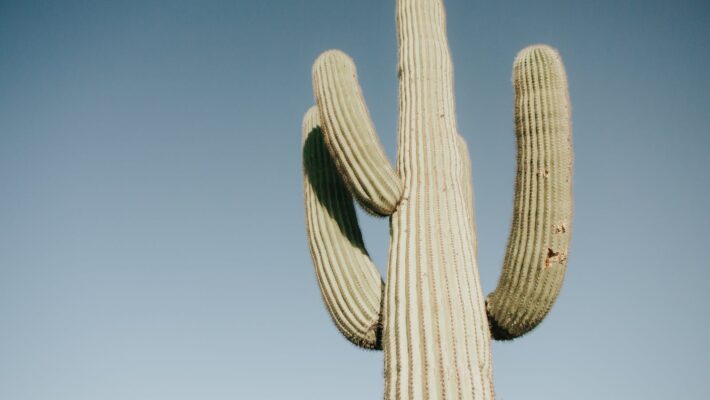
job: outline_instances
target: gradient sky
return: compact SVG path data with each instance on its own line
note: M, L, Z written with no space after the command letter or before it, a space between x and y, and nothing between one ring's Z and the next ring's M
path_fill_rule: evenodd
M394 1L371 0L143 1L0 1L0 398L9 400L374 399L383 397L382 354L357 349L339 335L322 304L305 239L300 150L300 120L312 102L310 64L321 51L338 47L354 57L371 113L390 158L395 156L397 101ZM446 0L449 38L454 62L459 129L469 142L474 170L479 238L479 263L486 293L496 285L511 219L515 151L512 124L511 62L519 48L542 41L558 48L567 66L573 108L575 159L575 222L569 268L562 294L544 324L520 340L492 345L498 399L701 399L709 393L710 265L703 249L710 243L709 180L710 132L710 3L702 0L496 1ZM388 244L387 221L360 215L366 243L383 272Z

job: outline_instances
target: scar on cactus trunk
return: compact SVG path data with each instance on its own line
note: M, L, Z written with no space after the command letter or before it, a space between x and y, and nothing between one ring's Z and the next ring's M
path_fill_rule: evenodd
M469 153L464 139L457 133L453 92L453 73L445 29L445 18L442 0L398 0L396 13L398 26L400 115L398 127L397 169L391 166L381 146L362 95L351 58L338 50L329 50L318 57L313 68L313 84L317 106L307 111L303 124L304 189L308 240L322 297L337 328L355 345L384 351L385 399L490 399L494 397L490 340L515 339L537 326L548 313L559 292L566 268L572 215L572 159L570 110L565 71L556 50L542 44L523 49L515 59L513 70L515 132L517 140L517 172L512 225L500 279L494 292L484 299L478 275L476 234ZM385 284L366 251L356 217L353 199L373 215L389 216L391 233L387 280Z

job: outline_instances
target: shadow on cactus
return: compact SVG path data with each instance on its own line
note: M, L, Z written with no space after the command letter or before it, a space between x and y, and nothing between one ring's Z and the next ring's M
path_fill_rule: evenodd
M304 187L308 240L322 297L337 328L355 345L384 351L385 399L494 399L490 340L512 340L532 330L545 318L559 294L566 268L572 217L572 161L570 109L565 71L558 53L546 44L523 48L514 61L513 71L515 132L517 141L517 170L512 224L501 276L494 292L484 299L478 275L474 204L468 148L456 127L453 91L453 73L445 29L445 18L442 0L397 0L400 116L398 126L398 149L396 170L387 160L371 120L357 78L354 61L340 51L330 49L317 58L312 71L316 105L307 112L303 122ZM366 251L356 217L353 198L369 213L390 218L390 251L386 285Z
M304 172L312 186L317 201L336 224L342 236L348 240L350 244L365 252L362 236L358 226L352 198L336 170L335 165L325 146L321 129L317 126L307 134L303 145L303 156Z

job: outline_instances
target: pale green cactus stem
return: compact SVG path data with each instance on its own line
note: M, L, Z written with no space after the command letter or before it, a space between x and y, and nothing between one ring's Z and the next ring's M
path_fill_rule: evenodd
M325 142L333 155L337 168L348 187L366 211L383 216L390 215L394 210L402 192L400 180L387 158L377 136L362 95L356 76L355 65L349 57L341 52L332 50L323 53L314 64L313 71L314 90L318 107L321 111Z
M560 58L556 51L548 46L541 45L528 47L519 53L514 63L513 82L515 93L515 120L518 154L513 222L501 277L496 289L487 299L488 313L494 335L502 339L514 338L527 332L539 324L551 308L560 290L566 269L572 217L572 194L571 189L572 171L571 124L566 74Z
M309 243L322 295L337 328L351 341L363 347L385 350L385 399L489 399L494 398L490 339L509 339L522 335L540 323L558 295L566 267L571 223L571 145L570 110L564 70L556 51L546 46L532 46L520 52L514 65L515 113L518 159L513 225L498 288L484 302L476 260L477 249L470 164L466 143L457 131L454 108L452 68L446 35L442 0L397 0L400 91L400 110L397 170L390 165L382 149L361 94L353 62L343 52L331 50L320 56L313 67L313 82L317 106L308 111L303 123L306 214ZM387 283L383 282L364 248L350 192L369 213L390 216L391 239Z

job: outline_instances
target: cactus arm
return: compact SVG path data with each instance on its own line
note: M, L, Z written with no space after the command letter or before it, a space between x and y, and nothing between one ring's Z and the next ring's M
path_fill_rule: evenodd
M376 215L385 216L393 214L402 193L402 187L400 179L387 158L380 143L367 109L357 80L355 65L347 55L337 50L331 50L323 53L316 61L313 68L313 81L314 91L323 126L325 142L346 185L365 210Z
M513 221L502 273L496 289L487 299L487 312L493 338L501 340L514 339L536 327L550 310L560 290L566 269L572 217L572 160L570 107L565 70L557 52L548 46L538 45L523 49L517 56L514 64L513 81L515 96L515 121L518 152Z
M380 307L384 285L378 271L367 254L358 224L351 195L345 187L324 144L317 108L313 106L305 115L303 122L304 189L308 240L319 286L326 306L336 326L348 340L361 347L373 349L381 349Z

